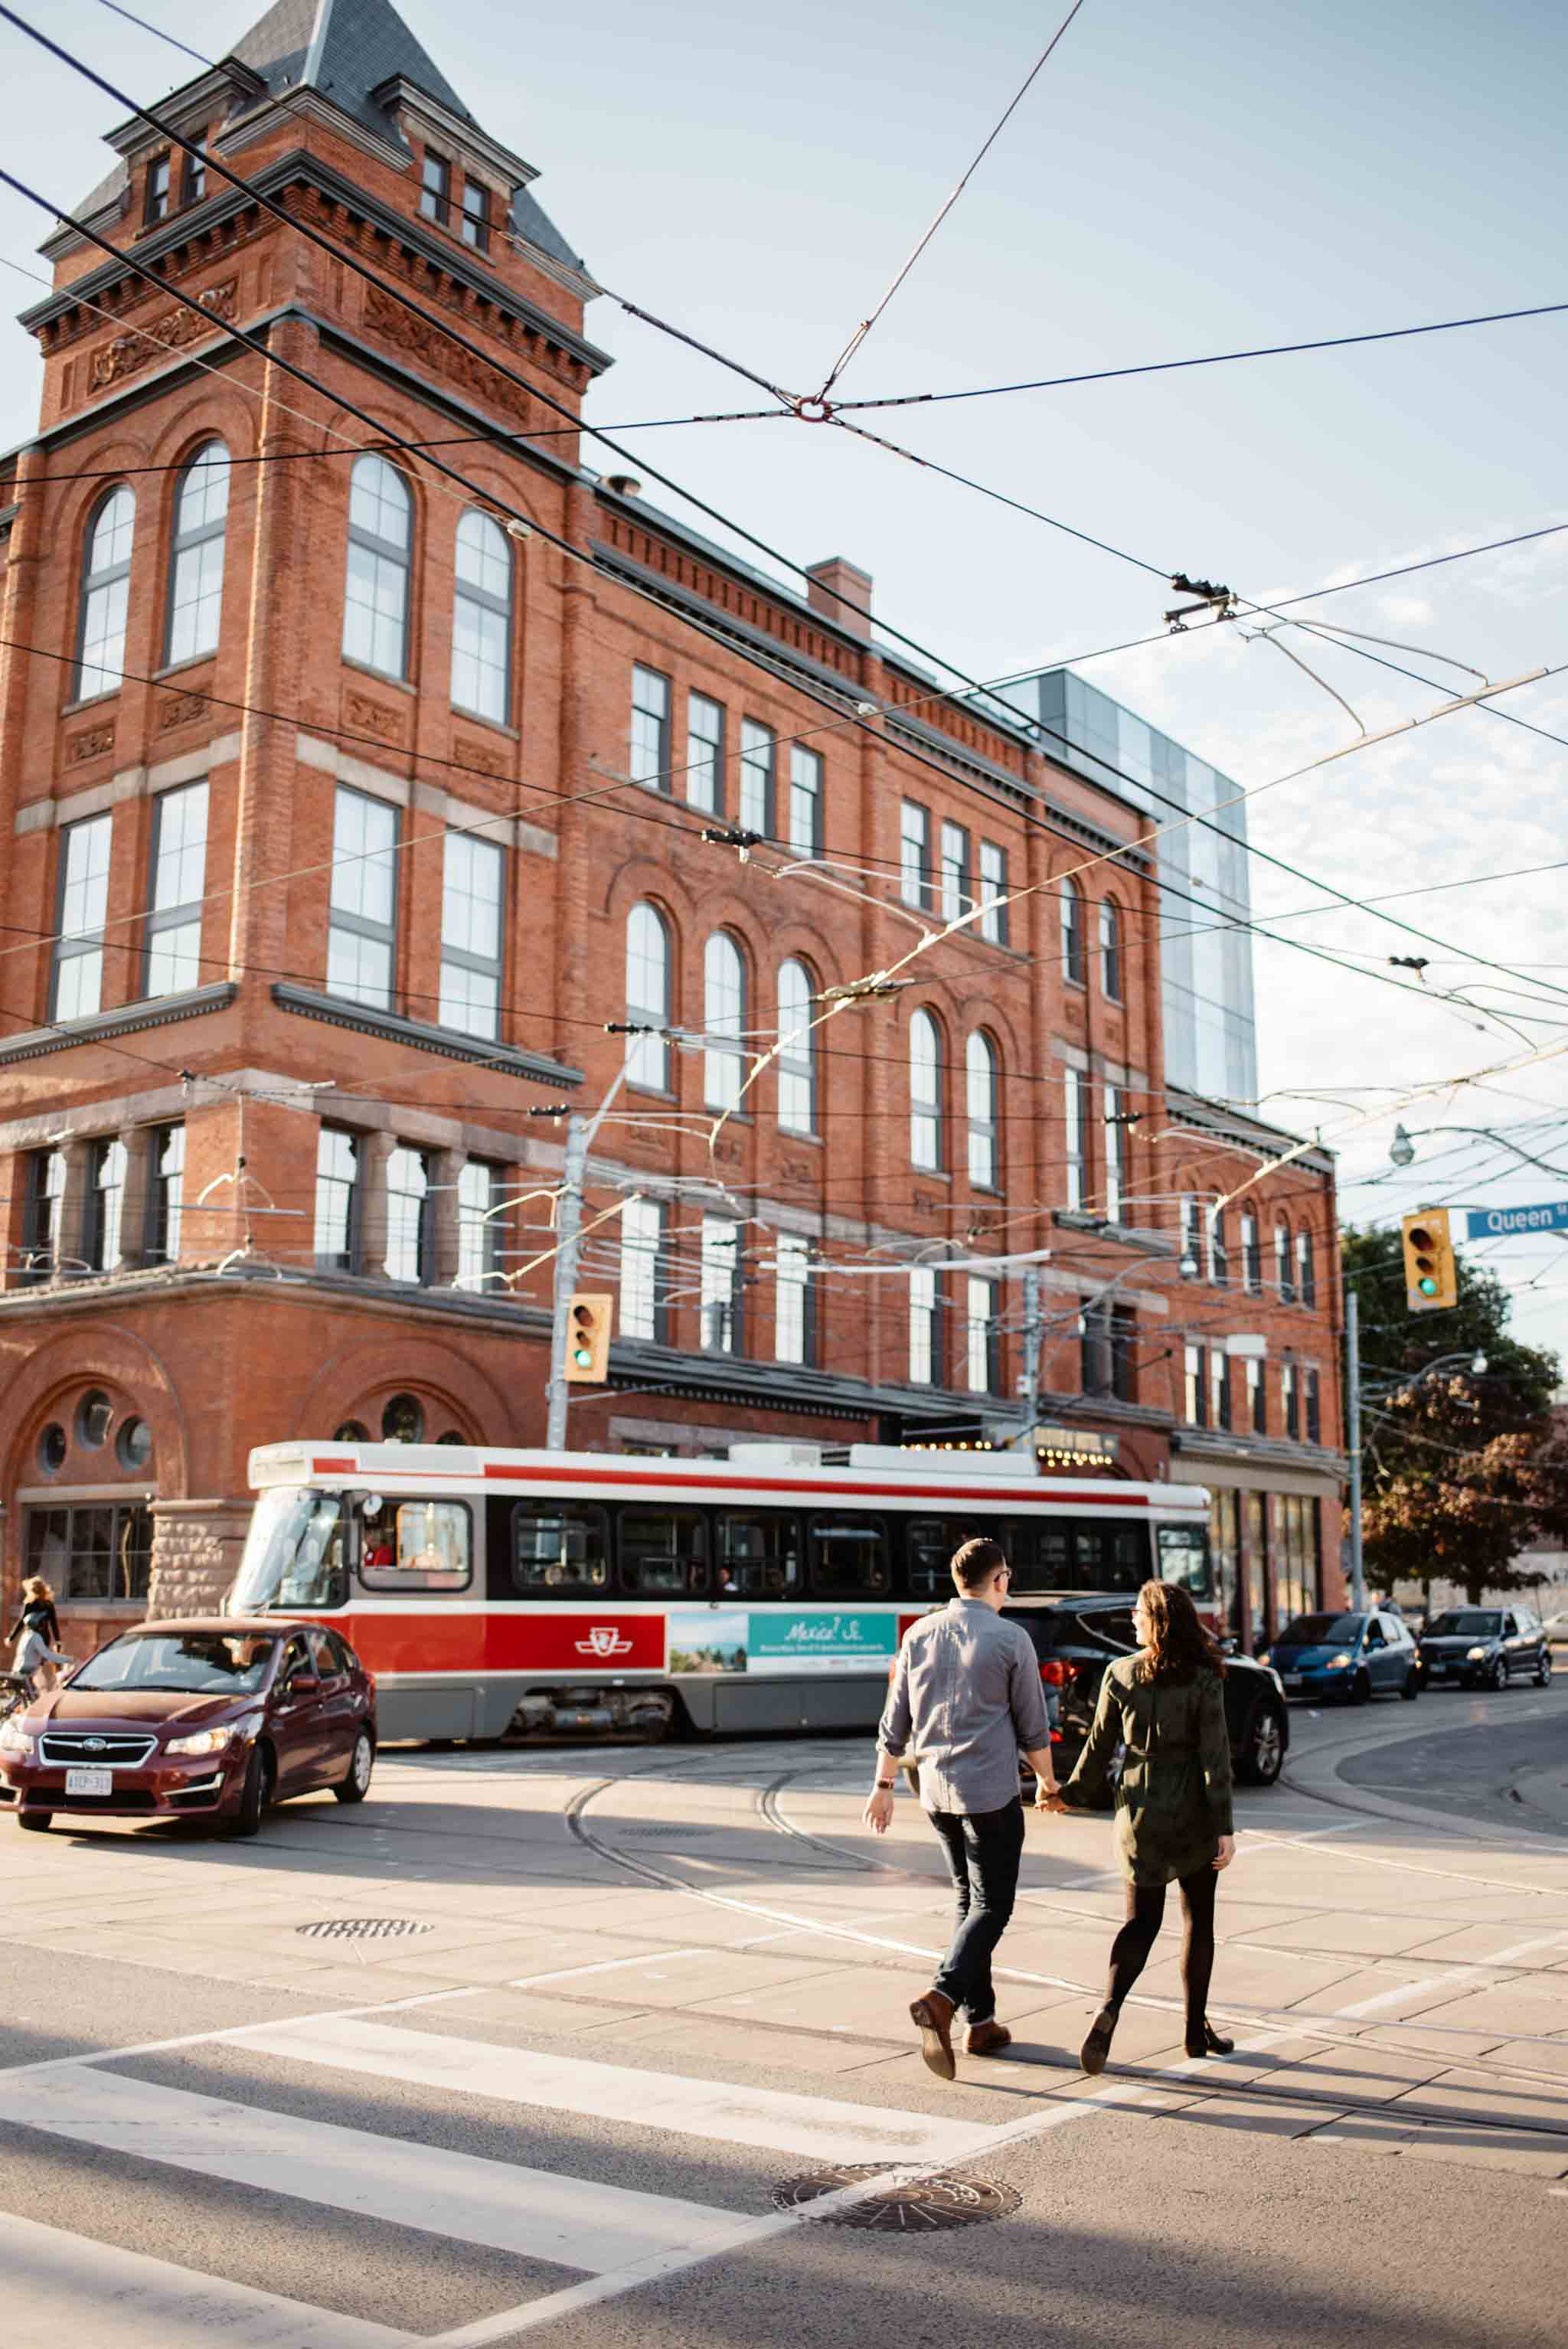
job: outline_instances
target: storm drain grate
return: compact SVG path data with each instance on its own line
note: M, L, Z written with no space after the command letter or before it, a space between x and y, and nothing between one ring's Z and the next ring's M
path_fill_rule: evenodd
M966 2228L1015 2213L1021 2206L1021 2195L1005 2184L949 2175L934 2175L897 2185L826 2216L831 2224L861 2230L914 2234ZM811 2203L882 2174L886 2164L836 2165L783 2181L773 2189L772 2199L778 2209L809 2211Z
M331 1918L304 1924L295 1928L296 1932L308 1937L354 1940L389 1938L422 1934L434 1929L430 1923L405 1918L373 1918L347 1919Z

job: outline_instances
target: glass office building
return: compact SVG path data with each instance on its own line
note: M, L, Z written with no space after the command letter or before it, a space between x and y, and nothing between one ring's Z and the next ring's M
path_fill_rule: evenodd
M1042 726L1041 751L1134 804L1158 823L1185 813L1210 817L1211 824L1183 824L1157 842L1159 874L1168 886L1161 898L1163 1019L1166 1074L1171 1084L1212 1098L1247 1102L1257 1095L1255 1038L1244 804L1222 805L1238 788L1207 763L1067 669L1047 670L998 690L997 697Z

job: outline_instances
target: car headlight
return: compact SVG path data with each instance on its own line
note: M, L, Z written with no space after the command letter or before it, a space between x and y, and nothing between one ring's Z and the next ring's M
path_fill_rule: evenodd
M1484 1661L1487 1653L1486 1648L1482 1645L1473 1645L1467 1652L1467 1661Z
M1326 1670L1345 1670L1349 1668L1352 1659L1348 1654L1341 1653L1329 1659L1326 1666Z
M0 1750L18 1754L25 1754L31 1751L36 1742L36 1733L13 1717L6 1720L0 1729Z
M228 1725L191 1733L169 1740L165 1749L169 1754L188 1755L207 1755L222 1751L229 1744L232 1733Z

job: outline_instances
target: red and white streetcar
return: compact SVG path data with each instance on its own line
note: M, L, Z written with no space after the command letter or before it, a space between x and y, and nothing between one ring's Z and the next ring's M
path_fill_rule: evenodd
M495 1739L510 1728L573 1732L777 1731L872 1725L883 1702L889 1665L910 1622L953 1592L947 1565L960 1541L981 1532L1001 1539L1014 1568L1014 1599L1131 1591L1150 1576L1184 1583L1207 1614L1212 1597L1206 1492L1195 1487L1042 1476L1027 1455L754 1442L711 1461L406 1444L277 1444L253 1451L248 1473L259 1496L230 1607L249 1617L271 1608L335 1625L377 1678L381 1737Z

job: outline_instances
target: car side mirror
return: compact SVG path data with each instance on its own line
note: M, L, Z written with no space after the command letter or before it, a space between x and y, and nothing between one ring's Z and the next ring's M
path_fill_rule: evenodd
M320 1693L321 1681L315 1673L303 1671L293 1675L286 1684L287 1692L298 1698Z

